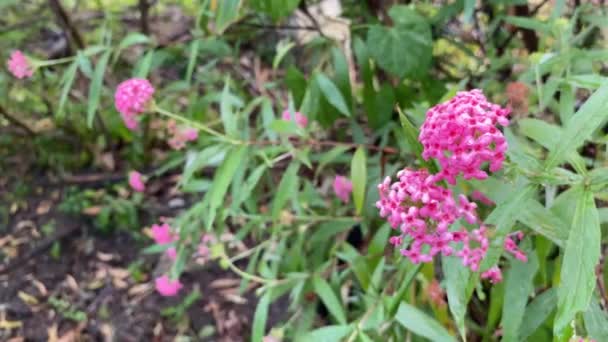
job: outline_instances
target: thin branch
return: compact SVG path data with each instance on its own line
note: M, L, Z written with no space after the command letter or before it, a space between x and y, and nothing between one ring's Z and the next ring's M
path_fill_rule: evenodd
M10 114L6 110L4 107L0 106L0 114L3 116L11 123L25 131L28 135L32 136L32 137L36 135L36 133L28 126L24 123L14 117Z
M139 0L138 7L139 7L140 15L140 29L143 34L148 35L149 35L150 31L149 22L149 15L150 3L146 0Z
M63 7L60 2L60 0L48 0L51 8L59 21L60 24L69 35L72 39L78 49L85 49L85 44L81 34L80 33L73 23L67 11Z

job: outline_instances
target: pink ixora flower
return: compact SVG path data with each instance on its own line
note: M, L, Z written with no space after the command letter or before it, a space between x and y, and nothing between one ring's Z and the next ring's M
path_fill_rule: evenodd
M120 113L123 120L128 128L132 130L136 129L138 124L136 117L146 111L152 100L155 89L148 80L139 78L133 78L122 82L118 86L115 93L115 107Z
M20 50L16 50L12 52L9 60L7 62L7 66L9 70L16 78L20 79L30 77L33 75L34 70L30 62L24 54Z
M306 116L299 112L295 112L295 121L297 125L303 128L307 126L308 122L308 118ZM287 121L291 121L292 119L291 113L289 110L285 110L282 114L282 119Z
M333 184L333 189L337 197L341 199L345 203L349 203L351 193L353 188L352 183L349 179L343 176L339 175L335 177Z
M498 105L488 102L480 89L460 92L451 100L437 105L428 110L425 121L421 128L419 138L424 148L422 156L426 160L433 158L438 160L442 169L436 178L444 179L450 184L455 184L457 176L462 174L465 179L477 179L482 180L488 177L487 173L482 169L487 162L491 172L495 172L502 168L507 148L507 142L501 131L497 129L496 125L506 126L509 122L507 117L510 112L509 108L502 108Z
M138 192L144 192L145 190L145 184L143 180L142 176L139 172L135 171L131 171L129 174L129 184L133 190L137 191Z
M488 279L491 283L495 284L501 282L502 280L502 272L499 267L495 265L486 271L481 274L481 278L484 279Z
M437 179L425 170L413 170L405 168L397 173L397 179L393 184L389 176L378 186L380 197L376 205L380 212L380 216L386 218L393 229L399 230L399 235L391 237L389 241L393 245L402 247L401 254L406 257L413 263L430 262L434 256L440 254L446 256L455 255L461 258L464 265L476 272L479 268L479 264L486 254L489 247L486 228L482 226L469 232L465 227L455 231L448 230L457 220L462 218L470 224L478 224L475 203L469 202L464 195L459 195L459 202L455 201L450 190L438 184ZM462 243L462 248L457 252L455 248ZM408 246L401 246L405 241L410 241Z
M155 279L155 283L156 289L161 296L169 297L177 295L179 291L183 288L183 286L178 279L174 280L170 279L166 274L162 276Z

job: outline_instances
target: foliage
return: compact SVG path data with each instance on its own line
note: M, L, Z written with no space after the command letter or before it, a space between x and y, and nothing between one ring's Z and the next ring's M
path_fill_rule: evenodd
M605 6L588 4L574 8L562 1L536 7L517 1L456 1L437 7L434 0L380 8L342 0L343 17L311 20L303 10L311 1L185 1L180 6L194 24L185 27L184 39L168 39L124 24L119 20L127 6L117 2L85 2L88 9L103 13L86 36L86 46L78 46L72 37L64 54L51 58L38 50L26 51L36 69L31 79L16 80L9 74L0 74L0 114L23 133L0 143L2 150L11 151L25 133L40 164L58 171L86 166L103 169L103 154L111 150L120 170L146 169L148 180L179 172L178 190L191 198L193 204L171 220L175 239L146 251L176 253L171 273L174 279L186 271L204 236L222 237L210 242L210 259L242 277L242 290L253 282L259 299L252 322L251 340L260 341L271 332L288 340L309 341L498 340L567 341L576 336L607 340L608 315L602 305L608 273L598 267L606 240L608 170L606 164L608 97L604 60L608 59ZM487 200L477 200L479 218L491 229L489 250L478 272L465 268L456 257L435 258L434 263L414 265L388 244L392 231L374 206L379 196L376 185L405 167L437 170L438 164L423 158L418 135L428 109L470 88L481 88L491 101L512 107L511 126L503 129L508 145L505 167L482 181L459 178L453 189L455 194L483 193ZM67 196L61 208L76 214L93 205L103 208L92 215L100 228L138 226L138 209L145 210L146 194L124 195L124 188L113 195L88 191ZM134 76L149 79L155 88L154 99L140 116L140 130L127 130L112 102L117 83ZM0 32L2 51L26 48L39 23L31 27ZM166 128L168 121L196 129L199 135L175 151L164 144L176 131ZM34 3L0 3L7 20L15 21L37 11ZM518 230L526 232L518 247L528 255L526 263L504 252L504 241ZM269 306L283 296L291 302L282 322L272 327L268 325ZM348 176L352 182L352 198L342 202L330 189L336 175ZM496 264L505 271L504 282L494 285L479 276ZM193 291L184 303L164 312L180 318L200 295ZM161 1L154 7L161 13L169 7ZM246 245L246 250L235 250L235 241ZM53 305L64 311L69 308L58 301ZM303 125L296 112L309 119ZM48 127L36 127L44 119Z

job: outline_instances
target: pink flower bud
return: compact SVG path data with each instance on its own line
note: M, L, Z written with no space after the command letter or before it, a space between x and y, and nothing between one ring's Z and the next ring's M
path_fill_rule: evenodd
M172 280L166 275L161 276L155 279L155 283L156 289L160 295L167 297L176 296L183 286L178 279Z
M500 269L496 265L481 274L481 278L484 279L489 279L490 282L494 284L498 283L502 281L502 273Z
M307 126L308 121L307 117L299 112L295 112L295 121L297 125L303 128ZM292 119L291 114L289 110L285 110L282 114L282 119L287 121L291 121Z
M344 203L348 203L350 201L350 197L353 188L352 183L349 179L343 176L336 176L333 183L333 189L337 197L341 199Z
M12 52L9 60L7 62L7 67L11 73L17 78L20 79L24 78L28 78L32 76L34 71L32 66L26 56L19 50L16 50Z
M129 184L133 190L137 191L138 192L144 192L145 190L145 185L142 176L139 172L135 171L131 171L129 174Z

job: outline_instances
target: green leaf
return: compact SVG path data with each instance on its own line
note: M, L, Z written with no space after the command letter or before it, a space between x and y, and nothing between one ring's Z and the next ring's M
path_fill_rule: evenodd
M252 328L251 342L262 342L265 334L265 328L269 309L271 294L270 292L266 292L261 298L257 306L254 314L254 318Z
M496 226L495 234L485 258L482 260L481 270L487 270L498 262L503 250L503 245L506 235L510 233L513 226L523 210L528 200L535 192L535 186L531 185L527 185L520 189L514 189L504 202L499 203L486 219L486 224Z
M325 306L332 315L339 323L343 324L347 324L347 319L342 304L328 283L323 279L316 275L313 279L313 284L314 290L321 299Z
M567 124L574 114L575 98L575 89L570 85L566 84L562 84L560 88L559 111L560 119L563 125Z
M224 127L226 134L231 137L238 137L238 115L235 113L233 105L232 96L228 82L229 83L226 79L220 100L220 114Z
M407 293L409 286L422 267L422 264L418 264L416 265L412 265L413 267L404 275L404 279L400 282L400 286L396 293L392 298L388 307L388 315L391 317L395 315L401 303L404 299Z
M550 288L539 295L527 306L523 317L520 329L520 341L524 341L537 330L555 309L557 300L556 289L554 288Z
M344 97L346 103L348 108L352 110L352 92L350 80L349 68L348 63L346 57L341 49L335 47L331 50L334 69L334 76L335 82L340 91Z
M389 12L390 17L394 20L394 26L390 28L377 25L372 25L368 32L367 39L368 49L371 55L381 68L400 78L406 75L420 75L428 70L432 57L432 39L430 26L426 19L411 9L405 6L398 5L392 7Z
M294 47L295 47L295 43L287 41L281 41L277 44L276 49L277 51L275 56L273 60L273 69L276 70L279 66L281 62L288 52Z
M539 20L525 17L508 16L504 18L504 21L515 26L545 33L546 34L550 34L551 26L547 23L542 22Z
M560 140L556 146L551 149L545 164L546 169L551 169L559 164L574 151L590 138L592 134L606 119L608 112L608 83L597 90L585 103L566 125Z
M103 91L103 80L106 68L111 54L110 49L101 56L96 65L93 77L90 84L89 92L89 96L87 110L87 124L90 129L92 126L95 114L99 105L102 89Z
M225 200L225 195L232 180L234 175L238 168L248 148L243 146L240 146L230 151L229 151L225 159L215 173L211 189L207 195L209 198L209 216L207 222L208 223L207 230L209 230L214 221L219 207Z
M319 226L311 236L307 238L307 242L310 246L314 246L317 244L331 240L334 236L351 228L352 228L356 221L331 221L329 222L325 222L319 225Z
M323 95L327 101L341 113L346 116L350 117L351 115L350 110L347 105L341 92L331 80L324 75L320 73L316 75L316 80Z
M594 339L597 341L608 341L608 315L600 306L597 300L593 299L589 307L585 312L583 316L585 324L589 337Z
M353 196L357 214L361 213L365 199L366 185L367 177L366 156L363 147L359 147L355 153L351 162L351 179L353 187Z
M142 59L138 60L133 70L133 75L134 77L143 78L147 78L148 75L151 69L151 67L155 54L155 50L151 49L153 50L148 51Z
M147 36L141 33L137 32L131 32L133 33L129 33L126 37L122 39L118 46L118 50L119 52L124 49L130 46L137 44L141 44L150 42L150 38Z
M502 317L503 336L502 341L506 342L515 341L520 341L519 337L520 327L522 324L528 298L534 289L533 279L538 270L538 259L535 253L528 251L529 261L523 262L514 259L511 263L511 268L507 271L505 283L505 294Z
M73 84L76 74L78 68L78 64L75 60L69 67L64 74L61 81L63 85L58 106L56 113L57 118L62 118L65 116L64 107Z
M470 273L469 269L463 266L461 260L455 257L446 257L442 259L443 271L446 277L447 294L449 307L451 313L454 319L459 332L464 341L466 340L465 317L467 310L467 306L470 296L468 289L468 285L470 277Z
M519 121L520 129L523 134L529 137L548 149L552 149L558 145L563 134L561 127L556 126L541 120L526 118ZM568 157L569 162L576 168L578 172L583 174L586 173L585 161L583 159L576 151L572 151Z
M279 216L281 211L284 207L290 197L294 196L297 191L298 187L298 180L297 175L300 165L296 162L292 162L284 173L276 191L274 200L273 200L271 212L272 216L275 221Z
M282 18L287 16L291 14L297 7L300 1L301 0L252 0L251 4L254 9L268 14L275 22Z
M223 0L217 1L216 18L216 31L221 34L234 22L239 18L239 12L242 2L241 0Z
M195 39L191 42L190 47L190 52L189 56L187 69L186 74L186 82L191 83L192 77L196 64L199 51L200 39Z
M354 329L350 326L342 325L332 325L328 326L314 330L296 339L297 342L333 342L340 341L348 334Z
M565 246L568 238L569 230L568 224L558 217L554 215L551 211L534 199L529 198L527 201L518 219L525 225L549 239L561 247Z
M568 326L578 312L587 310L595 288L595 268L600 256L601 233L598 213L594 201L593 193L589 191L583 191L582 195L577 199L576 207L568 240L566 244L562 266L560 284L558 288L558 309L553 333L558 336L562 335L562 330Z
M406 303L402 303L400 306L395 318L402 326L416 334L426 338L434 342L452 341L456 341L440 323L415 307Z

